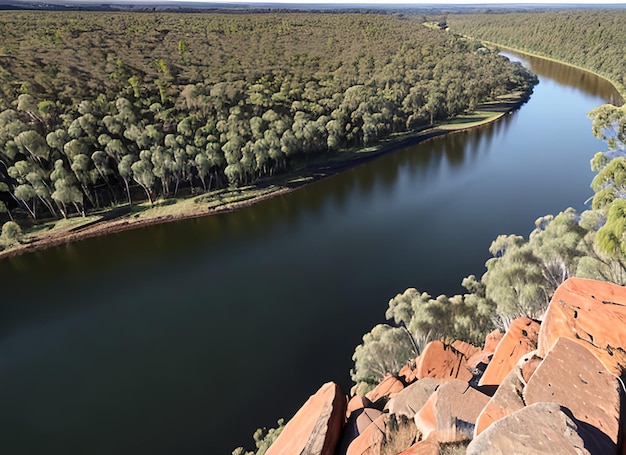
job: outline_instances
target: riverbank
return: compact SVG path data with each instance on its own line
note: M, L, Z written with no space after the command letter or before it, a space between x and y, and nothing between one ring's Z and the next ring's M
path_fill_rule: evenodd
M370 147L340 152L330 158L323 157L302 164L287 174L263 179L253 185L232 189L221 189L197 195L189 194L184 197L158 200L151 206L147 201L131 206L125 205L85 217L75 217L65 220L56 220L35 225L25 229L20 243L0 252L0 259L11 257L93 237L110 234L151 225L230 212L295 190L311 183L333 175L388 153L443 135L475 128L495 121L521 106L529 97L528 93L519 92L502 96L493 101L479 105L474 113L463 115L422 131L393 136Z
M599 73L588 68L577 65L541 54L508 46L488 41L480 41L488 46L499 49L508 51L525 56L533 57L567 66L593 75L605 80L611 84L615 89L615 90L621 97L621 103L616 104L617 108L624 104L626 97L626 87L616 81L611 79L606 75Z

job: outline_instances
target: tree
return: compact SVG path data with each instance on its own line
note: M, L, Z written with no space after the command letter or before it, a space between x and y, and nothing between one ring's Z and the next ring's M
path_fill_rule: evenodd
M144 190L152 206L153 200L151 193L155 183L155 177L152 171L152 164L150 160L151 156L150 152L144 149L140 154L140 160L135 162L131 165L132 177Z
M11 246L20 241L22 237L22 229L15 221L9 221L3 224L0 239L5 246Z
M397 373L407 362L418 354L415 349L411 339L405 330L385 324L378 324L369 332L364 335L362 344L357 346L353 355L354 367L350 374L353 381L358 384L362 382L373 386L379 383L387 373Z

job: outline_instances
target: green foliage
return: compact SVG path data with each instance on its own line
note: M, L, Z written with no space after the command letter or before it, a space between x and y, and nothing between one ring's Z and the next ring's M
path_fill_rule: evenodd
M20 226L16 222L12 221L9 221L3 224L1 233L0 238L0 242L3 246L8 247L13 245L19 242L22 237L22 231Z
M405 330L385 324L379 324L363 336L363 343L356 347L353 357L355 363L354 368L351 372L351 378L356 383L363 383L374 385L381 381L387 373L397 373L402 366L417 354L409 333Z
M4 15L0 35L7 44L16 43L16 56L3 63L7 84L0 84L0 158L9 170L9 191L32 218L67 216L116 204L142 191L148 198L176 196L181 187L187 191L249 184L282 171L306 157L372 144L397 132L407 132L458 115L498 95L517 90L529 90L536 80L523 69L491 51L477 51L453 35L426 28L413 16L366 14L180 14L45 13L11 12ZM15 90L14 80L27 81L30 88L22 93ZM41 71L54 65L55 71Z
M242 447L236 448L232 453L232 455L264 455L270 447L275 441L284 429L285 425L284 419L279 419L277 422L277 428L272 428L268 430L267 428L260 428L256 430L253 436L254 442L255 440L256 451L247 451Z
M571 10L502 13L494 14L459 14L449 15L447 22L452 31L529 52L567 62L591 70L613 81L622 93L626 88L626 75L623 64L623 50L626 46L626 30L623 25L626 21L626 10L613 8L603 10L593 9L583 10L579 9Z

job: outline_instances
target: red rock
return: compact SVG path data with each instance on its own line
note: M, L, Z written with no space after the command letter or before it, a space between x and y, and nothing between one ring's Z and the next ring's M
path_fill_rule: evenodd
M483 371L489 363L493 354L492 352L489 352L482 350L475 353L470 357L466 361L467 366L470 370L479 369L482 363L483 368L480 370Z
M383 414L383 412L376 409L364 408L361 413L356 416L355 424L359 435L363 433L367 428L371 424Z
M477 419L474 433L474 437L481 433L494 422L503 418L523 408L525 404L522 398L523 389L525 385L522 381L522 372L520 366L526 360L529 355L534 358L534 353L523 357L502 382L487 404L480 413Z
M536 350L521 358L517 365L520 369L520 373L522 378L525 383L529 383L528 382L536 370L539 365L543 360L543 358L536 356Z
M406 384L411 384L417 380L415 368L417 359L414 359L400 369L397 376L401 380Z
M367 429L367 427L383 414L380 410L369 408L363 408L354 411L344 426L337 452L338 455L345 455L346 452L350 444L361 434Z
M315 394L311 396L286 425L283 431L267 451L265 455L281 455L291 453L295 454L305 453L310 454L333 455L343 428L346 411L346 397L341 391L337 384L330 382L323 385Z
M504 335L498 328L487 335L485 341L483 351L487 352L494 353L499 343L502 339Z
M403 390L394 396L388 403L387 408L391 414L394 414L399 417L404 416L412 420L415 414L420 410L432 394L439 386L439 382L431 378L424 378L408 386Z
M458 380L451 380L443 384L435 391L416 415L414 419L417 427L422 434L424 439L428 437L430 433L436 430L447 430L458 429L464 431L467 436L471 438L477 417L489 400L488 396L469 386L466 382Z
M429 377L441 380L459 379L465 381L471 380L473 375L468 369L466 363L466 357L460 352L451 346L445 344L438 340L436 340L427 344L423 351L416 361L415 376L419 379Z
M620 375L626 355L623 350L626 349L626 288L615 284L578 278L571 278L562 283L555 293L548 308L539 334L538 355L544 357L560 336L573 338L584 344L615 374Z
M467 449L466 454L471 455L533 454L586 455L596 454L609 455L615 453L615 448L605 435L592 427L586 427L571 416L568 410L555 403L547 403L543 402L529 405L495 422L472 440Z
M507 332L498 345L489 363L478 384L481 385L499 385L513 368L521 357L537 348L537 342L540 324L528 318L518 318L512 322Z
M399 392L404 389L404 384L400 380L389 374L372 390L364 396L372 402L372 403L376 403L380 398L386 398L395 393Z
M600 430L608 436L613 443L617 445L619 433L621 397L619 380L585 347L568 338L559 338L529 380L524 392L524 398L527 405L540 402L553 402L568 408L575 418Z
M427 440L423 440L419 441L412 446L406 450L397 455L439 455L439 444L435 441Z
M452 347L463 354L466 358L470 358L477 352L481 351L481 349L470 344L459 340L457 340L452 343Z
M380 455L380 449L384 441L387 431L387 427L389 419L389 414L382 414L360 434L357 438L352 441L347 450L346 455Z
M346 419L350 417L350 414L359 409L371 407L372 403L367 397L356 395L350 399L347 405Z

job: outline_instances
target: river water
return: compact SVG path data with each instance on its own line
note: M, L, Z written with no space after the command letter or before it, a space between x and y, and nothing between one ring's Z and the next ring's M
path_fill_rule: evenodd
M590 74L553 63L532 59L528 63L541 79L529 102L497 123L412 146L285 195L233 213L167 224L116 234L0 261L0 454L96 454L177 453L228 454L238 445L252 446L254 428L273 425L279 417L288 417L325 382L334 380L348 392L352 353L362 335L383 319L389 298L411 286L434 295L463 292L459 282L468 274L482 275L490 243L499 233L529 234L537 217L573 206L582 210L591 194L589 159L605 145L592 137L588 110L618 98L610 85Z

